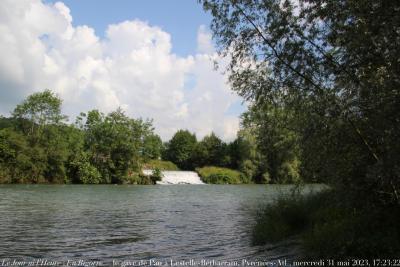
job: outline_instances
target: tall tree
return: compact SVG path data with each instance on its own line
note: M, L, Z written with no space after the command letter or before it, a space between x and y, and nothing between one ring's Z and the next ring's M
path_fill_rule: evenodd
M227 156L226 144L219 138L213 133L206 136L198 143L197 143L193 157L193 161L199 166L221 166L225 165L225 163L229 164L229 162L224 162L227 161L224 156Z
M195 135L191 133L187 130L178 130L174 135L167 145L164 157L167 160L171 161L176 164L179 168L187 170L193 168L192 156L197 142L197 139Z
M18 121L20 126L24 133L30 136L33 142L37 141L44 129L48 125L57 125L67 117L61 114L61 108L62 100L51 91L47 89L45 91L32 94L25 100L15 108L12 114L14 119Z
M36 182L42 179L53 182L63 182L66 177L66 169L65 165L69 155L67 139L62 130L65 126L62 121L67 118L61 112L61 108L62 100L50 90L46 90L31 95L14 109L13 114L13 119L17 122L16 126L16 130L22 132L30 145L29 150L24 154L30 157L32 164L31 180Z
M120 108L115 111L110 113L106 116L98 111L94 110L88 112L86 122L84 126L85 132L85 148L90 153L91 163L95 166L102 176L103 183L122 183L127 176L129 170L138 168L140 163L141 153L143 150L143 138L152 132L151 122L128 118Z
M154 133L150 133L150 134L145 136L143 139L143 143L142 156L145 160L154 159L158 159L160 158L164 148L163 143L160 137Z
M289 110L279 107L274 107L266 104L262 105L249 106L249 111L243 114L243 128L253 129L256 139L257 150L263 155L263 159L258 163L263 175L273 182L278 183L291 183L300 181L300 147L299 143L300 139L296 122Z
M400 28L399 14L400 1L340 0L336 1L322 0L281 1L277 0L257 1L235 0L202 0L203 7L213 15L212 30L220 52L230 58L229 72L232 88L251 102L294 108L295 113L305 114L302 119L304 124L301 134L304 141L308 139L314 153L324 152L327 158L319 157L312 165L331 170L325 177L326 181L356 192L376 198L383 202L394 202L399 204L400 174L400 148L398 140L400 136L400 124L398 108L400 104L400 64L398 60L400 53L398 32ZM332 138L326 141L326 135Z

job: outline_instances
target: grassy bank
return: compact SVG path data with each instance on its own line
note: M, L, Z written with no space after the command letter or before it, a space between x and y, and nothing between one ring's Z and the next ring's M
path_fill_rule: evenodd
M196 168L196 172L198 173L201 178L203 182L211 184L233 184L250 183L250 179L249 179L240 172L238 171L226 168L207 166L208 167Z
M150 161L144 164L143 163L142 169L149 169L156 170L154 169L164 170L175 171L180 169L171 161L157 160L150 160Z
M370 203L355 204L345 194L330 190L320 192L307 195L295 194L288 196L282 197L272 204L265 207L258 215L256 224L253 233L253 243L257 245L279 241L292 236L298 236L301 241L305 258L335 258L339 259L359 257L366 258L390 258L400 255L400 231L398 224L400 217L400 211L398 207L379 207L371 208Z

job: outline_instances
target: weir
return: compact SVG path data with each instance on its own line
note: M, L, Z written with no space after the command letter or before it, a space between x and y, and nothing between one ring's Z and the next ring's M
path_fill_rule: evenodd
M161 171L162 176L162 180L161 181L157 181L157 184L204 184L201 180L197 173L192 171ZM151 175L153 171L154 170L143 170L143 174L147 175Z

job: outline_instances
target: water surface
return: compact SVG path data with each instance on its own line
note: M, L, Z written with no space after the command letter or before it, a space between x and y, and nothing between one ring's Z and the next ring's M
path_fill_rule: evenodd
M270 245L259 247L251 245L251 228L254 222L254 214L262 203L271 201L279 195L289 191L289 186L257 185L178 185L164 186L160 185L150 186L92 185L1 185L0 190L0 258L34 259L45 258L57 260L76 259L101 260L106 263L115 260L138 259L172 259L176 260L199 259L208 259L229 260L247 258L265 257L271 259L294 256L295 251L294 246L287 244Z

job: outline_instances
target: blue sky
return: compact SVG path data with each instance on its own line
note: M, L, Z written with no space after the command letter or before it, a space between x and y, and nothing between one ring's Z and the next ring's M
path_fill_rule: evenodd
M153 119L155 130L163 140L168 140L178 129L187 129L195 133L199 139L213 132L227 141L234 139L239 128L239 116L246 109L241 105L242 99L232 92L223 71L229 59L220 57L215 51L210 30L211 15L204 12L201 5L195 0L27 0L23 1L0 0L0 58L0 114L8 116L14 107L29 95L47 88L58 94L63 101L63 111L73 123L76 114L94 109L107 113L121 107L129 117ZM221 62L219 72L214 69L214 61Z
M195 0L99 0L61 0L70 8L74 26L83 25L89 25L94 28L98 36L103 37L106 30L109 24L119 23L123 21L137 19L148 22L151 25L159 26L165 31L171 34L172 40L172 52L180 56L186 56L196 52L197 42L197 31L200 25L205 25L208 29L212 18L210 14L203 11L202 6ZM46 0L46 2L53 3L57 2L57 0Z

